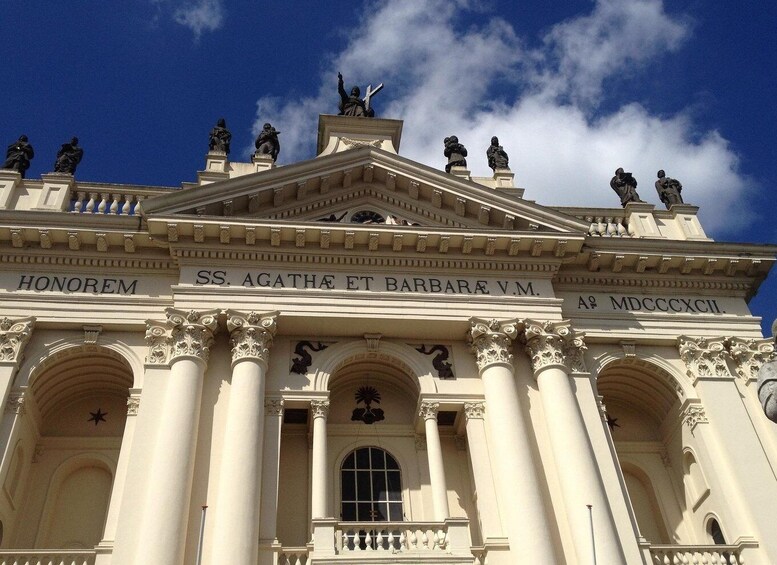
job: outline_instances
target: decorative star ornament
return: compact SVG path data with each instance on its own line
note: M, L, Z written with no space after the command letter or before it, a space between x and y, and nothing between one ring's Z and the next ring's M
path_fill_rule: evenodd
M607 424L610 429L611 433L613 432L615 427L621 427L617 422L618 418L613 418L608 415L607 416Z
M105 417L109 413L103 413L100 408L95 412L90 412L90 418L86 421L94 421L96 427L101 421L106 423Z

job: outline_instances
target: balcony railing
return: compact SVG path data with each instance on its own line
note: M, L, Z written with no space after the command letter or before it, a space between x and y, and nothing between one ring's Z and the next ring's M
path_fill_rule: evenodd
M91 550L4 550L0 552L0 565L94 565L96 552Z
M649 549L651 562L657 565L680 565L693 564L716 565L740 565L744 563L741 555L743 548L742 544L732 545L711 545L707 546L689 545L662 545L650 544Z

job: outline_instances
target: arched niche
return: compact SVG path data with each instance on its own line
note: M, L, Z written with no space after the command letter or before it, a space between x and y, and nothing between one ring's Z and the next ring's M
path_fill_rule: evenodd
M99 543L102 537L115 470L114 463L102 455L95 453L82 453L69 458L59 466L53 474L50 481L36 543L37 548L68 549L90 549Z
M640 534L652 543L665 544L671 543L654 487L647 473L638 466L630 464L622 464L622 470L639 529Z

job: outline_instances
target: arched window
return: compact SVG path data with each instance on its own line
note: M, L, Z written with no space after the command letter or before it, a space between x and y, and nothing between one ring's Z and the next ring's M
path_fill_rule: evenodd
M401 476L399 466L394 457L384 450L376 447L365 447L354 450L344 460L341 467L341 521L403 521Z
M716 518L712 518L708 523L708 528L709 534L713 541L715 545L726 545L726 541L719 523Z

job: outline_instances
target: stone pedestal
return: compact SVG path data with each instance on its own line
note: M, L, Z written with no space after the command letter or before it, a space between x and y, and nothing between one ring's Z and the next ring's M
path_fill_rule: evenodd
M0 210L9 208L12 203L14 194L22 179L21 173L11 170L0 169Z
M252 157L252 162L254 166L254 172L260 172L268 170L275 168L275 163L270 155L262 154L259 155L255 154Z
M636 237L652 237L656 238L661 237L654 215L655 206L647 203L632 202L625 205L626 219L629 234Z
M494 172L493 177L495 185L495 188L514 188L514 173L509 169L496 169Z
M471 171L465 167L457 166L453 166L450 170L450 174L456 177L461 178L467 180L471 180Z
M48 173L42 175L43 187L36 204L33 210L63 211L67 211L69 207L72 193L75 184L73 175L62 173Z
M699 207L687 204L674 204L668 209L679 228L678 232L687 240L709 240L697 216Z

